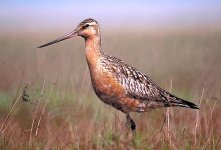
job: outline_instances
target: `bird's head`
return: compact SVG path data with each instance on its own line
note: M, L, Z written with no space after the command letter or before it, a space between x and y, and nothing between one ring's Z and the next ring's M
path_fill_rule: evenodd
M77 30L78 37L79 36L81 36L87 39L88 38L95 36L99 36L100 33L99 29L99 25L97 21L93 19L87 19L83 21L78 25L78 26L76 30Z
M37 47L40 48L45 47L56 43L73 37L80 36L86 39L91 38L97 37L100 36L99 24L98 23L96 20L89 18L91 19L86 19L79 24L75 30L68 34L50 42L43 45Z

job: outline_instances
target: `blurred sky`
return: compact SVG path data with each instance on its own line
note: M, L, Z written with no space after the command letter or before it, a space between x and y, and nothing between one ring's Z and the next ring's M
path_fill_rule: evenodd
M106 1L96 0L92 1L80 0L76 1L72 0L39 0L35 1L31 0L0 0L0 29L8 28L9 29L30 29L50 27L59 28L63 27L66 28L72 26L76 26L81 21L86 18L94 18L99 21L103 25L107 26L126 27L136 27L140 26L153 27L169 27L174 26L178 27L207 26L219 26L221 23L221 0L185 0L181 1L175 0L125 0L117 1L119 0Z

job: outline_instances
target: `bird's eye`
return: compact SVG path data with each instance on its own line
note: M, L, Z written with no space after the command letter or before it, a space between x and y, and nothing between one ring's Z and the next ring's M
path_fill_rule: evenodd
M85 28L89 27L89 24L87 24L83 27Z

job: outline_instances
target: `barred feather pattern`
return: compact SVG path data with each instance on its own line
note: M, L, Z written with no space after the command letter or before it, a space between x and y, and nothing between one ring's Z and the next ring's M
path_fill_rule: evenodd
M125 88L126 92L125 96L130 98L139 100L141 104L140 112L144 111L150 108L151 109L162 107L178 106L183 107L191 107L188 105L192 105L192 103L181 99L175 96L161 88L156 85L150 78L139 71L137 69L126 64L121 60L115 57L102 52L103 58L102 56L101 64L104 68L113 74L114 74L120 84ZM145 109L143 108L146 107Z
M151 98L149 97L154 97L159 96L159 87L149 78L141 72L134 68L126 64L121 60L117 58L107 54L106 53L104 58L103 56L103 62L102 60L103 66L112 73L114 73L119 83L127 90L127 94L129 97L144 100Z

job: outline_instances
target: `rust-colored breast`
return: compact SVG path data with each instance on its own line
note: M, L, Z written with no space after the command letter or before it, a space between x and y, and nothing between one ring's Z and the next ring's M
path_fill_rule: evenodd
M98 66L94 69L90 70L91 76L92 84L95 90L99 97L100 94L105 95L111 97L121 97L125 94L125 90L122 86L117 80L115 76L109 71L104 68L100 67L99 68L99 63Z

